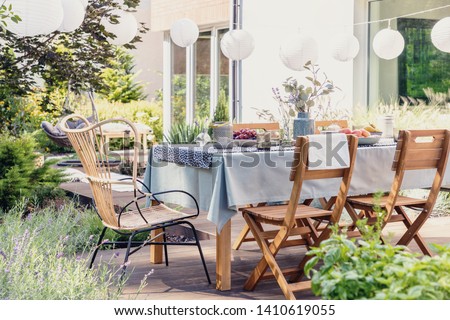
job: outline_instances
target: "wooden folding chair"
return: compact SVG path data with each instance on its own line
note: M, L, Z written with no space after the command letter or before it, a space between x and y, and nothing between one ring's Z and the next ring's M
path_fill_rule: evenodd
M297 267L282 270L276 260L276 256L280 249L284 247L303 245L307 248L318 245L330 236L330 228L325 228L320 231L316 228L313 219L322 218L329 224L336 224L339 220L344 207L356 156L357 144L357 138L349 134L348 141L350 163L348 168L336 169L308 170L308 158L309 138L301 136L297 138L293 166L291 170L290 180L294 182L288 205L247 208L243 210L243 215L255 238L262 252L263 256L245 283L244 289L252 291L261 279L274 276L286 298L291 300L295 299L294 292L309 289L311 281L302 281L289 284L284 275L292 275L291 281L300 279L303 273L303 267L310 256L305 256ZM333 211L316 208L303 204L299 204L300 195L303 182L307 180L328 179L331 178L342 178ZM266 224L277 226L278 230L265 231L263 227ZM271 269L266 276L267 268Z
M395 174L390 193L381 197L380 199L375 199L373 194L362 196L350 197L347 199L346 208L355 223L360 219L367 218L369 224L375 224L377 219L375 211L377 206L386 212L381 227L382 229L387 223L394 222L403 222L407 230L396 244L406 246L414 239L424 254L431 255L431 252L418 232L432 212L435 203L440 189L445 172L449 154L450 130L411 130L409 131L401 131L400 133L392 168ZM415 199L399 195L405 171L412 170L419 170L422 169L436 169L434 180L427 199ZM413 223L403 208L404 207L410 208L421 211ZM359 213L355 210L361 210Z
M315 127L315 134L319 134L321 130L321 128L327 127L333 124L335 124L342 128L347 128L349 125L347 120L316 120L314 125Z

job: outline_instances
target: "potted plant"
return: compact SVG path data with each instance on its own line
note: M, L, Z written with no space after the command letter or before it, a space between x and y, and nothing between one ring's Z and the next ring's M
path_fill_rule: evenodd
M311 75L304 77L312 84L308 86L298 83L298 81L292 77L287 78L282 84L285 92L284 96L281 95L280 91L277 87L273 90L275 100L277 100L280 106L287 111L291 118L297 116L293 122L293 136L296 137L302 135L314 134L314 120L310 118L310 109L315 106L317 99L321 96L327 95L337 89L331 80L330 81L324 73L324 80L320 81L318 77L319 67L308 61L304 67Z
M231 139L232 137L232 126L229 121L228 100L225 92L222 88L219 93L218 102L214 114L213 120L211 125L212 131L212 136L215 141L219 141L219 138L225 137Z

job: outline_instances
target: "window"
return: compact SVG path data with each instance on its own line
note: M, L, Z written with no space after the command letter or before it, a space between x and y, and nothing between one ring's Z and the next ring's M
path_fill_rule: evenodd
M428 87L432 88L437 92L447 92L450 84L450 55L435 48L431 41L430 33L433 26L438 20L450 15L450 7L444 9L421 13L416 15L403 18L393 19L391 23L392 28L398 30L405 39L405 48L398 58L390 60L383 60L376 56L372 48L373 38L378 31L387 27L388 22L375 22L369 25L369 45L370 49L369 60L369 84L368 89L370 106L376 105L381 102L390 102L397 99L401 96L407 96L417 98L425 98L424 89ZM369 2L369 21L375 21L391 18L440 7L447 5L449 0L386 0Z
M399 93L401 96L425 99L424 88L431 88L436 92L446 92L450 86L450 58L449 54L439 50L431 43L431 29L438 20L401 18L398 22L398 29L405 38L405 51L399 58Z
M165 57L171 57L170 64L164 73L164 77L168 82L164 90L170 91L170 104L164 104L164 108L170 116L170 121L165 121L165 131L169 130L169 126L178 123L184 123L186 120L191 121L192 114L194 118L193 120L210 118L213 114L215 107L220 103L228 105L229 85L229 60L222 53L220 49L220 40L229 29L212 29L214 30L201 32L198 39L193 48L181 48L172 43L168 32L166 35L165 40L168 50Z

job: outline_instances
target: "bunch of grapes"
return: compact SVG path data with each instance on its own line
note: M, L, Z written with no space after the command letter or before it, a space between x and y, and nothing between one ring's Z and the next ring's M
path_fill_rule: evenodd
M255 140L257 135L257 134L256 130L250 129L242 129L238 131L233 131L233 139L250 139Z

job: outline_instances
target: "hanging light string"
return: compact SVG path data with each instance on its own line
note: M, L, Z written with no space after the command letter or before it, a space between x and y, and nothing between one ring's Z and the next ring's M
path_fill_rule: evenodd
M362 22L353 24L354 26L371 24L372 23L377 23L384 22L388 21L390 23L391 20L401 18L412 16L416 15L430 12L443 9L448 8L450 7L450 5L443 5L445 6L437 7L433 8L416 12L406 14L390 18L381 19L377 20Z

